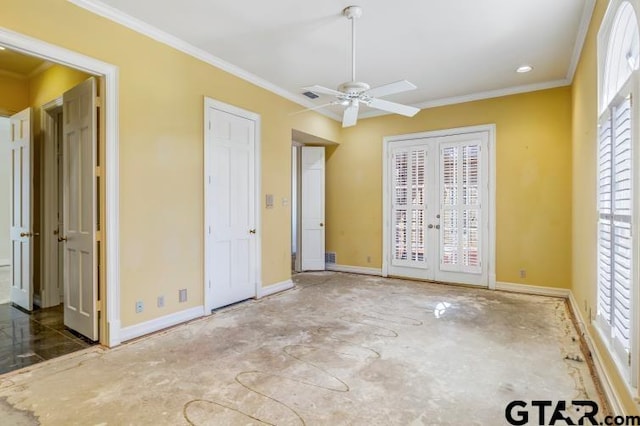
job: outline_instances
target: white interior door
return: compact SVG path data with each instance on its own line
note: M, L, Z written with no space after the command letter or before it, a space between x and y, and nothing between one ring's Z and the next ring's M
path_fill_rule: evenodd
M10 228L11 250L11 285L10 298L11 302L29 311L33 309L32 257L33 252L31 222L31 199L32 195L31 178L32 152L31 111L29 107L10 118L11 186L11 213Z
M208 111L210 126L208 132L211 145L208 162L211 166L211 176L208 187L208 232L211 239L211 248L207 262L209 266L211 310L256 296L256 219L255 202L256 198L255 177L256 121L211 107Z
M95 341L98 337L98 326L96 306L97 292L96 249L96 178L95 174L97 141L96 110L96 88L95 79L91 78L63 94L63 226L60 239L64 242L64 261L63 275L64 287L64 325Z
M325 270L325 147L301 147L301 175L301 245L298 249L301 257L301 269L307 271L314 271Z
M393 142L388 145L388 158L387 183L389 225L386 232L388 236L387 271L390 275L437 281L488 286L488 239L489 235L488 192L489 187L488 158L488 132L478 132L457 135L432 137Z

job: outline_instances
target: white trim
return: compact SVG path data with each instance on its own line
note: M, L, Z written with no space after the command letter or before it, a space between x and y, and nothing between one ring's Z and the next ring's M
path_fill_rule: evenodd
M557 288L524 284L504 282L496 282L495 290L502 291L528 294L545 296L563 298L568 298L571 290L563 288Z
M488 132L489 166L489 191L488 198L489 202L488 259L487 279L489 289L495 289L496 283L496 170L497 130L495 124L470 126L391 136L383 137L382 152L383 162L382 166L383 188L382 206L383 214L382 229L383 235L383 252L381 276L388 276L389 260L389 229L390 225L389 218L389 213L386 208L390 201L388 174L388 159L389 144L396 141L404 141L414 139L432 138L471 133Z
M584 6L573 50L570 64L567 72L566 79L572 85L578 63L580 60L582 52L595 7L596 0L586 0Z
M596 345L593 342L593 338L586 327L586 323L576 300L572 292L570 292L568 298L569 306L578 324L579 330L587 345L592 357L596 371L595 372L600 381L605 396L612 410L614 415L623 415L624 411L622 407L621 399L611 379L603 365L602 360L602 356Z
M17 51L86 72L90 74L102 76L105 90L104 102L105 153L104 165L106 177L105 227L106 263L106 318L109 340L104 343L111 347L120 344L120 272L119 255L120 251L119 226L119 161L118 146L119 142L118 77L118 67L67 49L0 27L0 44Z
M0 258L0 267L7 267L11 265L11 259L9 258Z
M437 99L414 104L411 105L417 108L425 109L458 104L519 94L568 86L572 83L566 79L561 79L545 82L494 90L480 92L453 97ZM359 118L368 118L390 114L382 111L376 110L360 114Z
M365 275L382 276L382 269L378 268L362 267L358 266L354 266L334 264L326 264L326 270L329 271L341 272L348 273Z
M192 308L191 308L157 318L137 324L131 326L125 327L120 330L120 337L122 342L126 341L149 334L198 318L203 317L205 313L203 306L197 306Z
M262 78L224 60L179 38L174 36L98 0L67 0L77 6L110 20L159 42L174 48L182 52L273 93L307 108L313 108L318 106L302 95L290 92ZM328 110L315 110L319 113L337 121L342 121L341 117Z
M257 298L259 299L271 295L285 291L295 287L295 285L291 279L289 279L284 281L264 287L259 288Z
M22 74L2 69L0 69L0 76L7 77L15 80L19 80L23 81L28 80L28 77Z
M212 203L209 199L208 183L208 177L212 175L210 160L211 143L208 125L210 108L218 110L254 121L255 125L254 130L255 146L254 157L255 219L255 251L256 255L255 264L255 297L259 297L262 286L262 234L261 221L262 191L261 184L262 180L261 139L261 117L259 114L204 96L204 118L203 122L204 132L204 168L203 179L204 219L203 224L204 246L204 307L206 312L211 312L213 304L209 284L212 278L213 272L207 261L209 257L211 243L206 229L211 225L208 221L210 216L209 207Z
M45 61L33 70L27 75L27 78L30 79L36 76L52 67L54 63L47 61Z
M300 94L293 93L239 67L221 59L210 53L183 40L129 15L99 0L67 0L75 5L119 24L159 42L169 46L264 89L307 108L314 108L318 106ZM568 78L501 89L479 92L456 97L444 98L411 105L421 109L430 108L498 97L566 86L570 85L575 71L574 60L576 65L586 36L586 31L583 32L583 26L588 27L592 13L586 14L587 9L593 11L593 4L590 9L588 5L596 0L588 0L583 14L579 32L573 52L572 61L567 74ZM315 109L318 113L337 121L341 121L343 117L325 109ZM366 118L390 114L382 111L370 111L360 114L360 118Z

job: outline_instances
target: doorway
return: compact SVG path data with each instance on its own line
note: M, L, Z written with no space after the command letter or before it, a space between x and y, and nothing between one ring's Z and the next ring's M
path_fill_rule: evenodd
M494 126L475 127L386 138L384 142L383 187L383 274L417 279L491 287L495 284L495 237L493 152Z
M325 146L308 146L293 140L292 147L292 267L294 272L309 271L322 271L326 269L325 240L326 233L325 214Z
M100 122L99 131L103 141L97 153L101 163L95 170L98 193L95 212L99 215L97 219L102 226L101 231L94 237L101 247L93 253L95 257L99 257L103 266L100 270L91 272L93 281L97 284L99 290L92 311L96 316L101 312L99 324L99 339L101 343L110 346L117 346L121 340L120 334L119 239L118 214L118 84L118 69L114 66L69 50L7 30L0 29L0 44L10 50L45 60L55 64L60 63L77 70L100 77L100 107L97 114L93 114ZM85 257L86 253L82 247L75 253L79 257Z

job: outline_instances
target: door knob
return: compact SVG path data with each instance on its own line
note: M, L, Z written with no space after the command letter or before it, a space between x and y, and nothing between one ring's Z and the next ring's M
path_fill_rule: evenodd
M319 226L322 227L324 226L324 223L320 223Z
M250 230L249 231L250 234L255 234L256 232L256 230L254 229L252 229Z
M431 229L435 226L433 224L429 224L428 227L430 229Z
M436 229L440 229L440 225L438 224L439 225L435 225L435 227Z
M67 237L58 237L58 242L67 241Z

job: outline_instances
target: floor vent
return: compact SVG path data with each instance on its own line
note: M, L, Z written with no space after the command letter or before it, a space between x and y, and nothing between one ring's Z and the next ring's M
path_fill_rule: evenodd
M336 262L336 253L334 252L325 252L325 263L335 264Z

